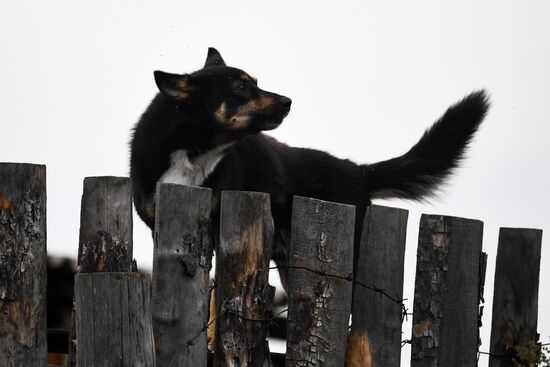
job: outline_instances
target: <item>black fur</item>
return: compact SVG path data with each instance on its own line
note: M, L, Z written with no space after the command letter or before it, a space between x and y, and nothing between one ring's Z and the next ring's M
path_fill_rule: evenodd
M420 200L433 194L460 162L467 146L488 111L488 100L484 91L474 92L452 107L430 128L413 148L400 157L377 163L359 165L349 160L338 159L323 151L287 146L259 132L277 127L290 109L290 99L260 89L243 71L226 66L218 52L210 48L205 68L189 75L178 75L155 72L156 80L161 92L154 99L136 126L131 146L131 177L136 208L141 218L152 228L154 223L153 198L156 183L170 167L170 154L179 148L187 151L191 160L195 159L217 147L229 143L220 162L202 184L213 189L216 204L221 190L242 190L266 192L270 194L275 227L274 260L284 266L288 255L292 197L297 195L356 205L357 209L356 228L356 240L360 232L365 211L372 198L393 197ZM234 128L214 117L224 103L226 115L230 116L249 102L267 98L273 103L253 111L246 126ZM214 204L213 223L217 224L218 207ZM239 85L245 77L246 86Z

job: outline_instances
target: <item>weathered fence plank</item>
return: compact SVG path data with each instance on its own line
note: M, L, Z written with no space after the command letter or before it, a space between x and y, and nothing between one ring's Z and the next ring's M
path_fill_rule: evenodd
M537 342L537 324L539 277L542 236L542 230L534 229L500 228L495 275L490 353L491 353L489 367L511 367L516 366L513 362L515 347L527 347L529 342Z
M346 345L351 307L352 286L353 254L355 207L353 206L300 197L294 197L292 218L291 245L289 264L289 304L286 366L341 366L345 360Z
M185 366L200 367L207 365L207 342L204 328L208 319L208 285L213 251L212 247L210 221L211 189L169 184L158 184L156 200L155 244L153 267L153 285L152 308L157 362L159 366Z
M75 275L76 333L78 344L76 359L78 367L93 366L154 366L154 349L150 307L150 280L146 275L135 273L125 273L103 272L101 273L83 273Z
M91 241L95 241L99 232L105 232L117 240L126 242L127 251L129 259L132 259L132 251L133 247L132 232L133 225L132 220L132 208L131 191L129 178L125 177L117 177L105 176L103 177L87 177L84 179L82 200L81 203L81 214L79 244L79 259L80 257L82 244Z
M423 215L421 219L418 248L413 318L412 353L411 367L431 366L473 366L477 363L478 337L478 325L480 274L483 222L475 220L436 215Z
M356 285L354 290L352 327L348 347L347 359L350 366L382 366L391 367L400 365L402 311L400 302L403 295L404 261L408 214L407 210L372 205L367 210L363 226L356 278L357 282L383 290L391 299L372 290Z
M123 177L101 176L103 177L85 177L83 184L83 193L81 201L79 244L77 259L79 266L79 271L88 272L115 271L130 271L126 266L132 264L133 231L131 189L129 178ZM69 366L76 367L76 333L75 316L74 311L71 320L71 328L69 336ZM80 265L86 248L89 254L84 256L89 263ZM116 269L120 265L123 269Z
M46 167L41 165L0 163L0 366L46 366L47 361L46 320Z
M248 192L223 191L221 199L220 239L216 262L217 329L216 350L214 366L271 366L270 354L266 339L274 290L268 283L269 263L274 229L269 195L264 193Z

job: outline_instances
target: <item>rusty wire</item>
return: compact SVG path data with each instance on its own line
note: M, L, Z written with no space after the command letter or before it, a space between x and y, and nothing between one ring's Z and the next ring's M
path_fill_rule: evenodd
M353 279L353 275L351 273L345 276L329 273L324 270L317 270L302 266L273 266L268 269L295 269L309 271L322 276L330 277L351 282L363 288L377 292L382 297L384 297L393 302L400 305L402 318L402 323L406 320L408 315L411 315L404 303L407 299L391 296L386 290L375 285L369 285ZM186 346L187 352L190 352L189 347L193 345L195 340L203 333L207 331L210 326L219 318L223 315L229 314L237 317L245 321L252 322L267 322L270 324L277 324L276 321L283 313L288 312L288 307L272 317L256 319L252 319L241 315L234 311L226 309L223 313L218 311L216 316L203 326L197 334L186 342ZM494 353L478 351L478 361L481 354L498 358L511 356L513 352L501 353ZM401 341L401 348L408 344L412 344L412 340L406 339ZM209 294L217 287L215 280L208 290ZM543 343L540 347L550 346L550 343ZM177 356L172 360L174 361Z
M401 310L402 323L406 320L408 320L407 316L410 315L407 308L404 303L407 299L405 298L399 298L397 295L395 296L390 295L386 290L375 285L369 285L354 279L353 278L353 274L351 273L346 276L335 274L329 273L324 270L317 270L302 266L273 266L268 269L292 269L305 270L323 276L349 281L363 288L374 291L380 294L381 297L385 297L391 301L399 305Z
M187 340L185 344L187 353L190 353L190 347L194 345L195 340L200 337L203 333L207 332L208 328L213 324L223 315L232 315L237 317L245 321L252 322L267 322L270 324L276 324L275 320L284 313L288 311L288 309L284 309L276 314L275 316L269 318L265 318L255 319L245 317L234 311L230 310L226 310L222 312L217 312L216 316L209 321L209 322L204 324L202 328L197 333L195 336L188 340ZM183 349L173 357L170 363L169 367L171 367L176 360L179 355L185 351ZM214 283L214 285L210 287L210 291L216 287Z
M369 285L353 279L353 274L351 273L345 276L330 273L323 270L317 270L301 266L275 266L268 269L296 269L309 271L322 276L334 278L351 282L363 288L374 291L380 294L381 297L384 297L400 306L402 318L402 322L404 322L409 314L407 308L403 302L407 299L402 299L397 296L390 295L386 290L375 285ZM288 309L284 309L272 317L267 318L253 319L243 316L234 311L226 310L222 312L218 311L215 317L211 319L208 323L205 323L199 332L192 338L185 342L187 352L190 352L190 346L194 345L195 340L201 336L201 334L207 332L208 328L219 318L223 315L230 314L240 318L245 321L254 322L267 322L270 324L277 324L276 320L279 316L288 311ZM208 288L208 293L211 293L217 286L215 282ZM172 361L176 360L177 354Z

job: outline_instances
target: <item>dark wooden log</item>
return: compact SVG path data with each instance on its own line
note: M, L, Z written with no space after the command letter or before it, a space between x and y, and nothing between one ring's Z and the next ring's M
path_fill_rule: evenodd
M211 238L210 217L211 189L170 184L158 184L156 196L155 241L153 268L153 301L152 305L153 321L156 349L156 358L158 366L183 366L202 367L207 365L207 348L205 326L208 319L208 283L213 251Z
M347 361L349 366L400 366L402 310L400 302L403 296L404 263L408 210L378 206L373 206L367 208L360 245L356 278L358 282L384 290L388 297L359 285L355 285L352 316L352 327L348 345Z
M271 315L271 305L275 289L268 284L269 264L274 229L272 219L269 195L264 193L225 191L221 195L220 239L216 263L217 328L216 337L216 352L214 366L272 366L267 341L268 325Z
M501 228L500 230L496 263L490 349L490 367L511 367L516 365L513 361L517 347L527 347L530 342L538 342L537 329L539 279L542 237L542 230L530 229Z
M76 359L78 367L93 366L154 366L154 350L150 303L150 280L148 276L136 273L105 273L82 273L75 276L76 333L78 344Z
M46 167L42 165L0 163L0 366L47 366L46 318Z
M478 338L478 318L480 295L480 272L483 226L482 221L436 215L423 215L421 219L418 248L413 316L412 355L411 366L474 366L477 362Z
M132 218L132 209L131 190L129 178L125 177L114 177L107 176L103 177L87 177L84 179L83 192L81 204L81 214L79 244L79 254L78 259L80 259L83 244L92 241L96 241L99 232L104 232L108 234L117 241L125 242L127 250L128 257L131 261L133 255L132 251L133 247L132 232L133 225Z
M78 257L79 271L89 272L126 270L133 265L133 257L132 253L133 245L132 235L133 231L131 190L129 178L105 176L106 177L85 177L83 184L83 193L81 203L81 210ZM69 341L69 366L76 367L76 330L74 310L73 309ZM81 270L80 263L84 251L87 262ZM112 257L105 257L108 252Z
M355 207L302 197L294 197L292 218L291 245L289 264L289 303L286 366L340 366L344 364L351 306L352 288L353 255Z

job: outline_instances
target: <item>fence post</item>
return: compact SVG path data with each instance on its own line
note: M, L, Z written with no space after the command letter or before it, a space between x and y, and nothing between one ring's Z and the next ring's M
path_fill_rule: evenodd
M373 205L367 208L360 245L356 279L357 283L354 290L352 327L348 345L347 359L350 366L400 366L402 323L402 315L401 302L403 295L404 261L408 214L407 210ZM384 295L362 286L360 284L378 288Z
M105 176L103 177L87 177L84 179L82 200L81 203L81 214L79 244L79 254L78 259L80 259L82 244L91 241L96 240L98 231L102 231L108 233L113 237L126 242L126 247L129 258L132 259L133 255L133 244L132 235L133 231L131 190L129 178L125 177L119 177Z
M537 324L539 277L542 237L542 230L533 229L500 228L495 275L490 351L491 352L489 367L503 367L514 366L513 359L517 347L527 347L529 342L538 342Z
M180 366L207 367L207 346L205 326L208 320L208 285L213 251L211 238L210 219L211 189L170 184L158 184L156 195L155 241L153 263L153 287L152 306L157 365L162 366Z
M93 366L154 366L154 349L150 305L150 280L148 276L132 272L102 272L98 273L79 273L75 277L76 333L78 345L76 358L78 367Z
M42 165L0 163L0 366L47 366L46 305L46 167Z
M288 277L289 281L289 303L286 366L338 366L344 364L351 306L353 261L355 207L351 206L295 196L293 203L291 238L291 246Z
M133 246L132 233L132 206L130 182L129 178L106 176L104 177L85 177L83 184L83 193L81 203L81 213L80 222L79 245L77 260L80 264L84 245L88 243L91 247L100 246L95 248L101 252L96 252L97 258L93 260L89 258L91 262L97 264L97 269L88 269L84 271L104 271L103 266L106 259L101 251L102 242L106 240L125 245L118 248L122 250L128 263L132 261L132 250ZM69 366L76 367L76 323L74 309L71 320L71 329L69 333ZM123 255L110 252L115 258Z
M266 338L271 314L271 305L275 289L268 284L269 264L274 227L271 212L269 194L252 192L223 191L221 197L220 240L216 263L216 281L217 315L216 350L214 366L271 366L270 354Z
M478 318L480 295L480 264L482 257L482 242L483 222L475 220L437 215L422 215L420 226L415 286L411 367L430 366L474 366L477 362L478 338Z

